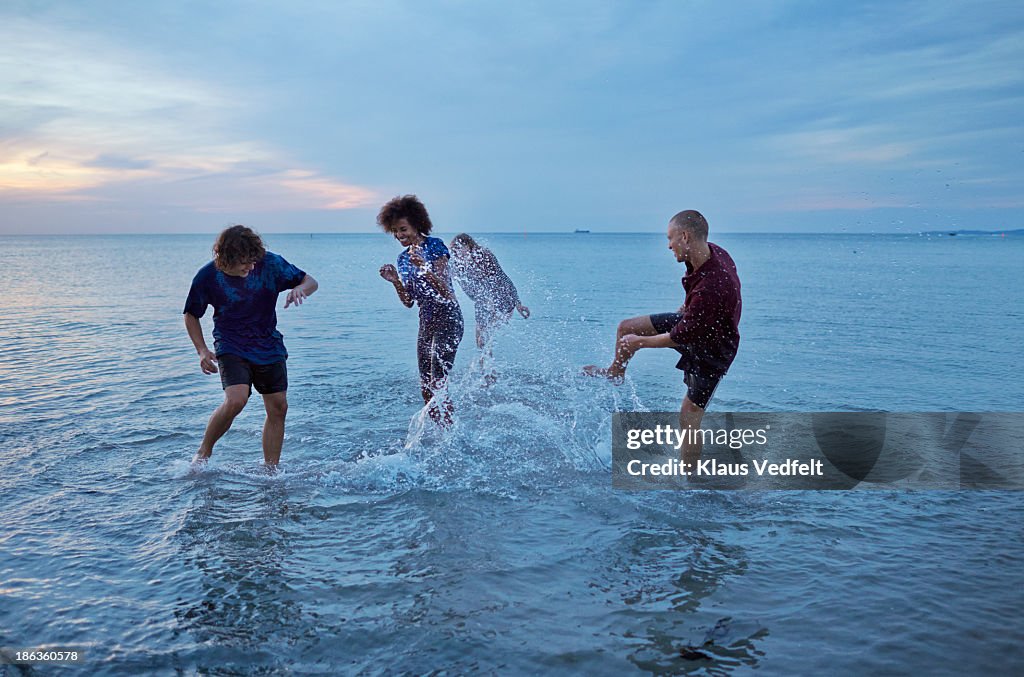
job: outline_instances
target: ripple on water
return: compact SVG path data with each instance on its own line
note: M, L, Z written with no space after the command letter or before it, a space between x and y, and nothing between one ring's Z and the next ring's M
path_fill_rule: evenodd
M33 308L7 302L0 336L18 349L0 356L0 507L9 526L0 536L0 623L12 644L46 640L86 645L115 672L584 672L592 674L711 672L894 673L913 663L921 672L1002 672L1021 661L1020 609L1024 560L1021 498L1000 493L621 493L610 489L609 411L676 410L682 390L671 360L659 351L642 351L622 387L579 377L579 365L608 358L616 321L651 304L679 305L676 267L650 268L654 238L593 239L583 255L609 265L566 268L557 241L494 236L494 243L535 313L529 321L514 319L497 339L494 361L478 365L469 326L450 386L459 422L445 434L423 424L414 357L415 315L400 307L365 262L394 259L387 238L287 238L280 243L323 282L323 290L297 313L279 313L291 354L289 427L281 472L268 476L259 465L263 409L255 396L202 472L188 464L221 393L217 378L200 375L177 315L189 277L209 253L208 237L167 240L105 239L94 247L30 239L17 264L5 247L0 273L14 299L25 293L23 267L46 263L65 284ZM949 408L945 385L956 381L982 407L1019 401L1020 385L997 374L1021 349L1005 339L1006 323L1018 310L989 265L959 278L975 304L970 313L919 313L933 292L886 295L895 278L889 254L870 272L813 239L785 241L788 255L808 264L825 256L844 269L842 286L809 264L795 281L762 252L765 241L739 238L731 247L745 273L744 345L716 398L718 410ZM948 277L951 257L922 258L904 242L885 240L892 257L913 259L921 280ZM123 269L104 265L112 259L152 267L131 295L118 291ZM655 272L635 285L613 282L617 269ZM787 288L814 288L819 295L794 310ZM1013 271L1011 256L992 249L983 258ZM913 336L932 336L915 351L896 350ZM485 370L494 367L499 380L485 388ZM1003 352L978 350L980 336ZM683 658L687 647L707 658Z

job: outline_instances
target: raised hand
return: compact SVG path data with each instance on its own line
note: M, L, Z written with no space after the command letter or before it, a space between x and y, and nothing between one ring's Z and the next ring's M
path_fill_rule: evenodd
M379 272L380 276L387 281L393 283L399 283L399 276L397 270L393 264L386 264L380 267Z
M297 306L302 304L307 297L306 293L297 287L289 291L286 297L284 308L288 308L292 304Z

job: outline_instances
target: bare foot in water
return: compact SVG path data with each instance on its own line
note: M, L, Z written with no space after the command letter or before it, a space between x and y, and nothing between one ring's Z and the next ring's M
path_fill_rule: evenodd
M450 400L446 400L439 406L436 402L432 401L428 406L428 414L432 421L439 427L443 429L450 429L454 423L453 417L454 407Z
M616 384L622 384L624 375L622 372L614 372L609 368L602 368L595 365L585 365L582 370L583 374L593 377L601 377L606 378Z
M198 474L203 472L207 468L209 457L202 457L197 453L190 463L189 470L190 474Z

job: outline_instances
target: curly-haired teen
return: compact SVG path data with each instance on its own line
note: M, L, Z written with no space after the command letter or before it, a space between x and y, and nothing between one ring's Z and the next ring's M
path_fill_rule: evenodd
M431 419L446 427L452 423L453 406L446 393L447 376L453 365L464 330L463 316L455 295L448 267L449 251L441 239L429 237L432 225L428 212L422 202L413 194L394 198L382 207L377 218L378 224L405 248L398 257L397 266L386 264L379 271L382 278L393 284L399 298L407 308L419 304L419 322L417 353L421 384L421 393Z
M203 463L211 456L214 445L230 427L234 419L246 405L253 386L262 395L267 414L262 437L265 464L272 467L279 462L283 440L287 401L287 355L282 336L276 329L277 319L275 306L280 292L288 290L284 307L301 305L304 299L319 288L316 280L275 253L266 251L259 235L245 226L237 225L225 229L219 236L213 248L214 259L198 271L193 280L183 311L185 326L199 356L201 369L204 374L220 373L225 398L210 419L194 461ZM214 308L213 330L215 352L208 349L199 319L205 314L208 305Z

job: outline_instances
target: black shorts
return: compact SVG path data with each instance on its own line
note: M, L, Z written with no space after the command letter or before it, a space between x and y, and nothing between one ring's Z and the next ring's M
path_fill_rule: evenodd
M706 376L693 372L684 372L684 382L687 386L687 398L693 403L702 409L706 409L713 396L716 389L721 380L722 376Z
M682 319L683 315L679 313L662 313L649 315L649 318L657 333L661 334L670 332Z
M687 387L687 396L689 400L702 409L706 409L719 383L724 375L711 376L686 365L692 361L687 359L689 355L685 347L675 348L683 357L676 366L684 372L684 382ZM670 332L683 317L681 313L661 313L649 315L649 319L656 331L660 334Z
M288 387L286 361L284 360L267 365L255 364L241 357L231 354L224 354L217 357L219 370L223 389L235 385L248 385L250 394L254 385L258 393L264 395L286 391Z

